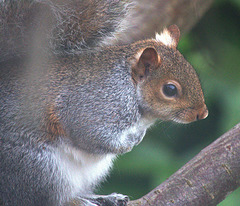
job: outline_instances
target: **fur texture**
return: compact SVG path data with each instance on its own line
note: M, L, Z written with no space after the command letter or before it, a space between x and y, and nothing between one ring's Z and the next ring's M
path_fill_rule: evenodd
M125 18L131 5L126 1L114 0L90 0L92 1L84 0L13 0L7 0L3 1L0 1L0 43L1 52L0 57L0 62L18 56L22 57L26 55L31 55L32 51L36 50L47 53L61 54L72 53L76 54L91 49L95 49L104 44L108 44L110 43L116 32L122 31L124 24L121 23Z

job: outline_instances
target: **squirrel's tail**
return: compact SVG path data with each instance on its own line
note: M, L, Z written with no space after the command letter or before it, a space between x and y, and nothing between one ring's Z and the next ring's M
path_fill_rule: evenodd
M107 42L113 38L115 33L121 29L121 24L128 12L129 3L124 0L51 0L8 0L0 2L0 62L16 56L22 56L31 53L33 49L47 50L57 54L72 53L78 53L86 49L94 49L104 42Z

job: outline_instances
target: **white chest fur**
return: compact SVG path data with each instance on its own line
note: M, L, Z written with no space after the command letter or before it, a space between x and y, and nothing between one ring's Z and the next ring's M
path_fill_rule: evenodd
M68 146L63 146L55 151L55 157L58 169L63 179L66 180L67 184L66 186L69 187L70 196L75 196L77 193L82 194L89 194L94 185L98 184L100 180L104 178L111 166L115 155L111 154L103 155L98 155L88 154L82 151L80 151L72 147Z
M142 140L145 135L147 129L153 124L155 120L153 119L141 118L141 119L130 127L123 131L120 136L120 142L121 144L125 144L131 142L135 145L132 146L139 144Z
M63 191L65 196L63 199L64 201L79 194L84 195L88 195L93 191L91 191L107 174L112 165L112 163L116 155L112 154L99 155L89 154L83 151L75 149L74 147L65 144L61 144L63 145L53 151L54 161L56 165L56 169L60 175L59 179L64 185ZM141 141L145 134L146 130L153 122L146 119L141 119L141 120L122 132L119 137L119 141L115 141L114 144L118 144L121 146L126 146L126 149L122 152L127 152L128 148L132 148L135 144L136 145Z

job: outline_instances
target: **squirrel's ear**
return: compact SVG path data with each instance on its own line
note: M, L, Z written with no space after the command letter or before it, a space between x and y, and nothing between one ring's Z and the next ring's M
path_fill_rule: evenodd
M144 80L149 74L152 70L157 68L160 64L161 60L160 57L155 49L156 48L149 47L147 48L146 48L137 54L137 64L134 65L132 69L133 78L136 82Z
M177 46L179 41L180 35L180 31L177 25L172 25L167 28L167 29L165 28L161 34L156 34L156 41L162 42L165 45L172 48L176 49Z
M146 67L157 67L159 65L160 61L160 57L155 49L156 48L148 47L150 48L145 48L142 52L138 61L139 64L143 64Z

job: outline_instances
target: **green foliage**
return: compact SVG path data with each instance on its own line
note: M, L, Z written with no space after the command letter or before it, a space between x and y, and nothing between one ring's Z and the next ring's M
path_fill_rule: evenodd
M217 0L212 7L190 33L182 37L178 48L197 70L200 76L203 86L206 99L206 103L209 109L209 117L205 120L187 125L178 125L174 123L159 123L149 130L143 142L131 152L120 157L115 163L111 176L100 192L105 193L117 192L127 194L133 199L138 198L145 194L161 183L209 144L240 121L240 71L239 67L240 63L240 0ZM232 206L239 205L240 199L240 188L223 201L220 206Z

